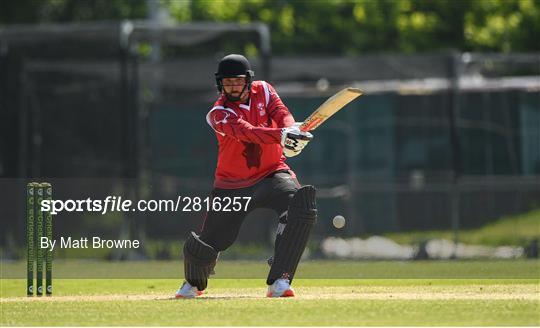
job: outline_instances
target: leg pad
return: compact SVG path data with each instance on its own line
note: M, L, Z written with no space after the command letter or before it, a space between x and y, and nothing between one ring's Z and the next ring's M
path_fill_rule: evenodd
M198 235L193 232L191 232L184 245L183 251L184 257L184 266L185 278L191 286L196 286L199 291L206 290L209 275L212 274L218 257L218 253L214 248L200 240Z
M291 200L289 206L286 226L280 239L270 271L267 280L267 284L270 285L277 279L284 278L292 280L303 252L307 244L311 230L317 219L317 212L315 199L316 189L312 186L304 186L297 191Z

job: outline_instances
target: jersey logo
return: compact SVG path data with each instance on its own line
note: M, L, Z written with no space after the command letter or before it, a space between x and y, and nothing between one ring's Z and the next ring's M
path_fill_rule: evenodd
M257 104L257 108L259 112L260 117L265 115L265 110L264 105L263 103L259 103Z

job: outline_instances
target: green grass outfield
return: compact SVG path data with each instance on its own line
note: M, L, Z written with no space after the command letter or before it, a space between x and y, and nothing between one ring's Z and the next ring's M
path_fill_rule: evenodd
M491 222L479 228L473 229L463 229L459 231L459 241L463 243L494 246L515 245L527 246L531 240L540 238L540 208L526 213L501 218L497 221ZM436 231L398 232L385 234L385 236L401 244L416 244L421 241L436 238L443 238L452 241L454 236L452 231L448 230L446 231Z
M252 275L263 273L268 269L260 262L222 262L217 269L228 273L226 278L212 279L204 296L194 300L176 300L171 296L182 280L150 277L127 279L116 278L54 279L54 297L24 297L26 279L15 279L12 275L20 272L21 263L2 263L2 277L9 277L0 280L1 326L46 326L87 325L102 326L125 325L200 325L251 325L255 326L294 325L300 326L399 325L466 326L501 325L511 326L540 325L540 261L517 261L395 262L344 262L320 261L304 263L294 284L298 296L290 299L265 299L265 274L255 279L234 279L230 276L235 269L247 276L246 271L253 270ZM148 262L124 263L94 262L77 262L79 272L100 266L103 272L129 267L134 269L146 267L145 272L167 270L169 265L179 271L179 263ZM60 263L55 266L61 275L74 263ZM356 269L363 272L362 278L350 277ZM340 279L330 279L325 275L334 271ZM377 271L383 279L377 279ZM316 278L317 273L325 278Z

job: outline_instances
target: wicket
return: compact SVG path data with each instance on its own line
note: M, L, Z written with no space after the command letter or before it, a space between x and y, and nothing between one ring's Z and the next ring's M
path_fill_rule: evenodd
M27 184L26 193L26 222L27 232L26 236L27 240L27 296L34 296L34 270L36 273L36 296L43 296L43 261L45 256L45 287L47 296L52 295L52 267L53 255L51 251L40 248L40 241L41 237L46 237L52 241L52 216L50 212L45 212L41 211L41 202L45 199L52 200L52 185L48 183L31 182ZM37 263L34 268L34 261Z

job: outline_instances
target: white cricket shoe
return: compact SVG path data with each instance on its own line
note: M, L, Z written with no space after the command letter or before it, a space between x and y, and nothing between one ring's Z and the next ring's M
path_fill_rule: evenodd
M294 291L290 285L290 281L287 279L282 279L284 278L275 280L273 284L268 287L267 297L291 297L295 296Z
M175 294L175 298L193 298L199 296L203 294L203 292L198 290L196 286L192 286L186 281L184 281L182 285Z

